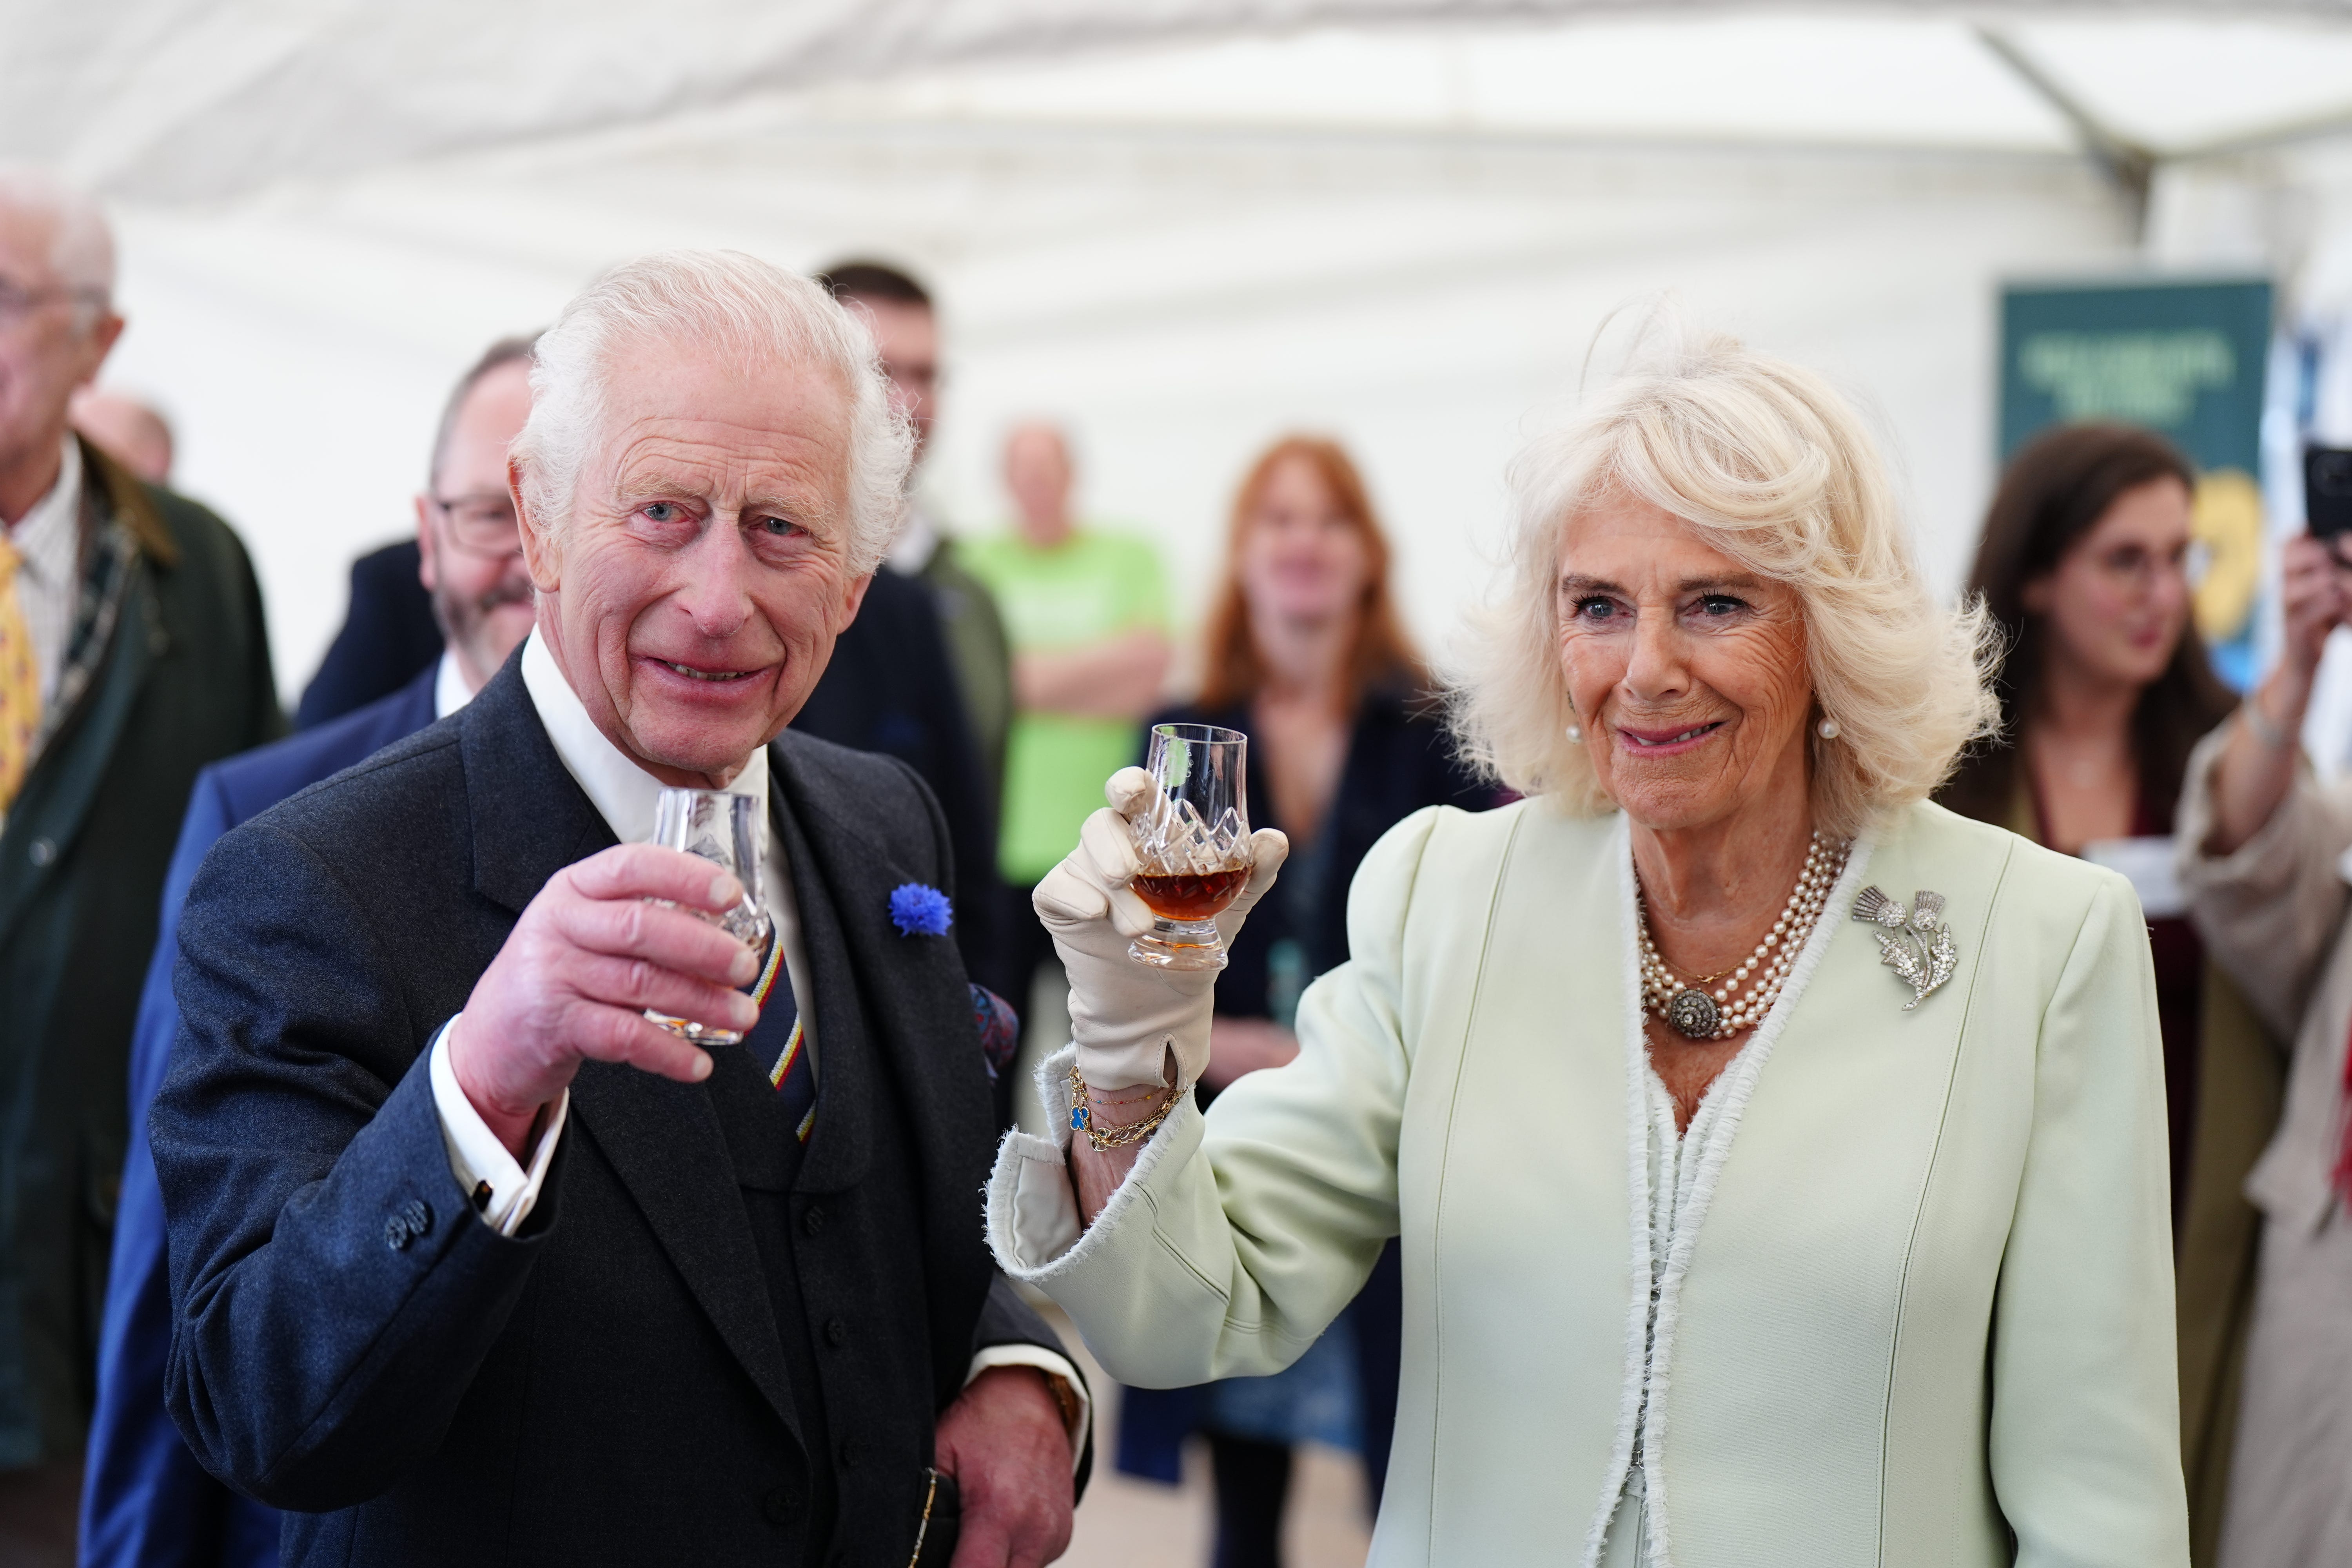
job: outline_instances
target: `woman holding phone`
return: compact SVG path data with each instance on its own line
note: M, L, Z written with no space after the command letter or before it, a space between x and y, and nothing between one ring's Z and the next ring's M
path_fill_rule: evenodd
M2133 426L2091 423L2057 428L2028 445L2012 461L1990 506L1969 586L2002 627L2007 651L1997 686L2004 713L2000 740L1972 752L1938 798L1950 808L2131 876L2149 922L2166 1068L2184 1456L2195 1562L2213 1562L2229 1474L2252 1283L2258 1216L2241 1189L2277 1119L2283 1056L2239 990L2204 952L2174 868L2173 821L2190 751L2237 703L2212 671L2191 619L2192 468L2164 437Z

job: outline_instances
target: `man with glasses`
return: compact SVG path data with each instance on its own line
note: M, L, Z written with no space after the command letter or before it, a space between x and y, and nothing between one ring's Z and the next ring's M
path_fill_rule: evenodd
M140 971L153 943L159 891L193 777L205 763L267 740L280 728L257 585L244 550L227 526L205 509L142 481L69 428L69 400L94 379L124 324L113 307L114 248L104 219L90 201L31 171L0 168L0 1563L71 1564L97 1316L125 1141L124 1074Z
M479 540L476 559L498 558L509 563L509 588L520 582L528 630L528 584L514 574L513 521L501 474L494 489L476 481L454 489L439 482L417 498L418 536L373 550L352 563L347 618L301 697L295 716L297 729L310 729L387 696L441 662L452 638L444 619L449 608L435 587L431 557L437 539ZM444 412L434 474L441 474L439 458L457 414L478 380L510 381L507 397L526 397L530 338L515 338L493 345L459 384ZM475 687L487 680L494 668L478 673ZM460 563L459 575L472 577Z
M100 1350L98 1408L91 1428L83 1514L85 1568L275 1568L280 1515L226 1489L198 1466L163 1405L171 1324L163 1207L146 1134L147 1108L163 1081L179 1016L172 988L180 909L190 883L214 841L240 822L462 707L496 672L533 626L532 595L507 484L507 449L530 413L530 336L498 342L461 378L443 414L425 492L416 498L420 575L446 642L436 660L394 693L276 744L206 769L198 778L166 884L162 931L142 999L131 1058L131 1151L125 1164Z

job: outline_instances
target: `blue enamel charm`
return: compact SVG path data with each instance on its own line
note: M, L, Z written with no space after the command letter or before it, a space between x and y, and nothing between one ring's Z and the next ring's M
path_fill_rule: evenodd
M911 882L898 886L889 896L889 910L892 922L901 935L945 935L952 921L951 904L944 893L928 885Z

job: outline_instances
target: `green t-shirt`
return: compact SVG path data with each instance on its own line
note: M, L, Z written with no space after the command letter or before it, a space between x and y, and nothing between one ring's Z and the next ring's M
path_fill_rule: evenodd
M1057 546L1041 550L1013 533L961 542L958 549L964 565L994 595L1014 653L1080 647L1138 628L1167 628L1167 590L1159 557L1148 542L1133 536L1080 531ZM1007 880L1024 885L1037 881L1073 847L1085 817L1103 804L1102 786L1108 774L1136 760L1137 727L1128 721L1022 710L1015 714L1008 738L999 864Z

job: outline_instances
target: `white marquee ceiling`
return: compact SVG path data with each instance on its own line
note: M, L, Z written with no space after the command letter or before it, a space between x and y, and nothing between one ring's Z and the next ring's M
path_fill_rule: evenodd
M1993 303L2003 278L2162 266L2273 270L2316 299L2352 295L2352 2L2042 5L1588 4L1573 0L19 0L0 9L0 154L42 158L107 194L122 233L129 331L109 375L164 403L183 432L182 483L237 522L262 568L283 685L297 690L341 613L341 571L355 550L402 531L442 391L483 342L544 320L603 265L663 245L734 245L798 267L877 251L925 271L946 306L951 382L928 484L952 523L985 527L1000 516L993 445L1007 420L1037 412L1066 417L1083 443L1088 504L1156 539L1193 600L1217 561L1226 492L1256 444L1293 426L1332 429L1355 446L1397 532L1406 608L1435 645L1484 580L1505 462L1532 416L1570 394L1596 322L1627 300L1672 289L1705 319L1832 372L1875 410L1903 466L1937 580L1958 579L1990 484Z

